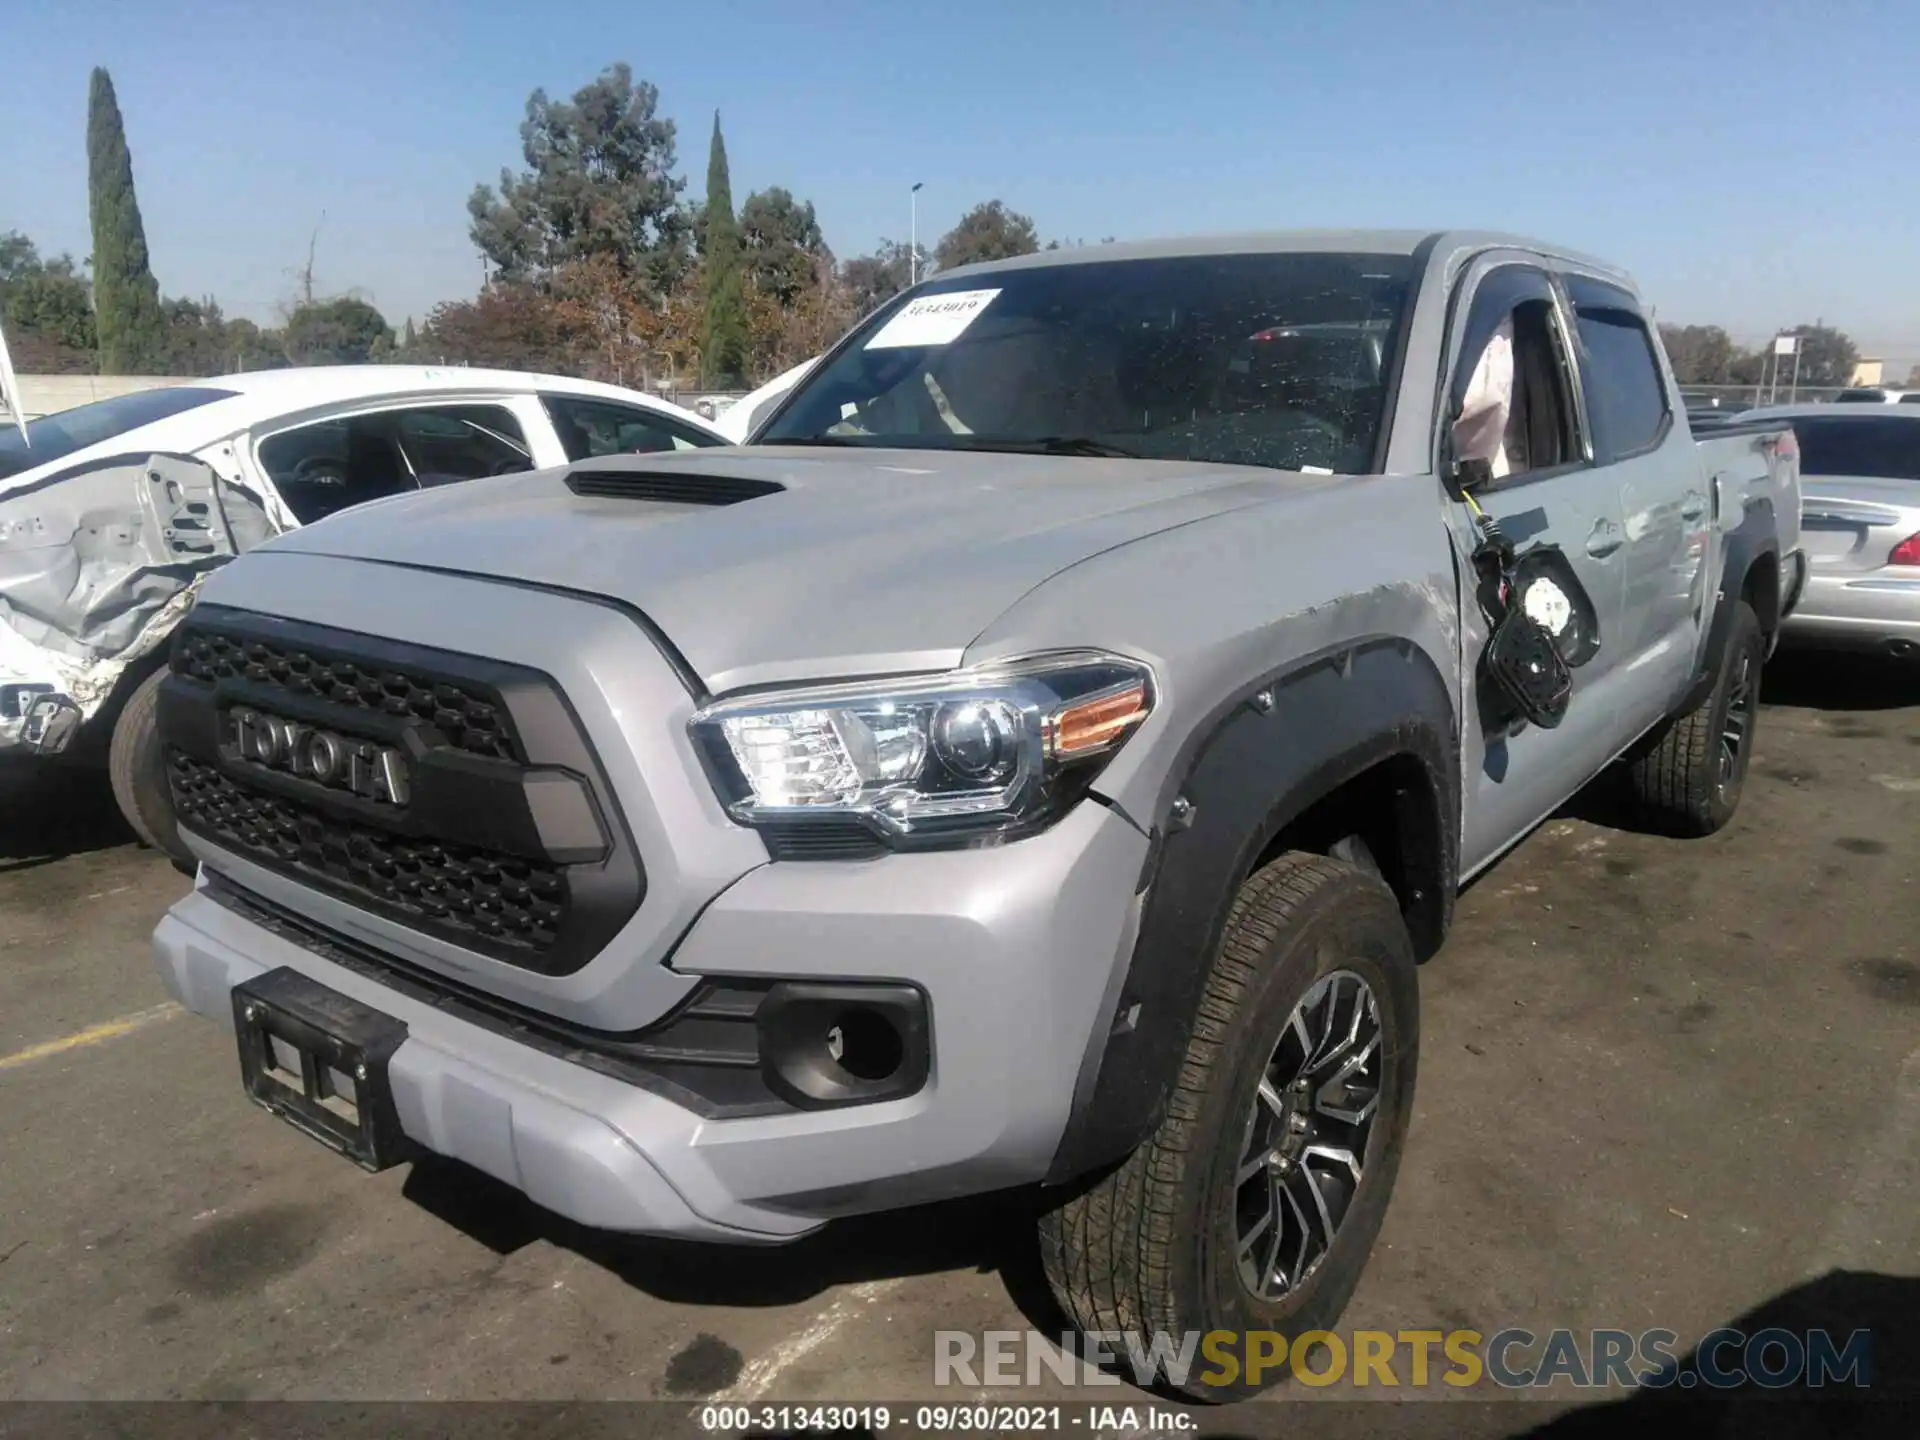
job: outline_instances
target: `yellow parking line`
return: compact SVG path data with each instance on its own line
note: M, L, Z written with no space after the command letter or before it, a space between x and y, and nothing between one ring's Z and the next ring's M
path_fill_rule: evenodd
M182 1007L172 1001L159 1006L86 1028L71 1035L31 1046L0 1058L0 1071L16 1068L38 1060L119 1037L153 1022L182 1013Z

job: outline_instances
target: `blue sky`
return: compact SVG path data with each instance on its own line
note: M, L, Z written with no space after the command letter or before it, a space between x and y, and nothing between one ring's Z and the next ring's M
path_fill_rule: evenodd
M615 59L660 87L662 112L679 122L681 168L702 188L711 112L722 111L736 197L778 183L817 203L830 244L844 256L908 232L908 185L921 179L920 236L930 240L974 201L997 196L1034 217L1043 235L1088 238L1299 225L1491 226L1538 234L1602 254L1635 271L1665 320L1720 322L1745 339L1818 315L1851 331L1867 351L1920 360L1920 12L1910 1L1608 3L1078 3L681 3L209 0L16 0L2 22L0 229L22 228L49 250L87 252L84 120L89 69L104 63L118 86L156 271L167 293L215 294L231 312L271 320L323 210L316 271L323 290L360 289L395 321L476 288L481 266L466 236L466 193L518 159L517 126L529 90L569 93Z

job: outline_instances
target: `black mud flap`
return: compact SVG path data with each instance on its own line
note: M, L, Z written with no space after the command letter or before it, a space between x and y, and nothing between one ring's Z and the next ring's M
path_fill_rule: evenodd
M250 1099L370 1171L381 1171L409 1157L410 1146L400 1127L390 1085L388 1062L408 1034L407 1025L284 966L233 988L232 998L243 1082Z

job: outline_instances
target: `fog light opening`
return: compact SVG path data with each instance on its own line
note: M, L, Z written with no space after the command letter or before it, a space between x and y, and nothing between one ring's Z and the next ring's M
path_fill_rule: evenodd
M875 1010L853 1008L841 1012L827 1032L827 1053L841 1069L858 1080L872 1082L885 1080L898 1071L905 1057L903 1038L890 1022Z

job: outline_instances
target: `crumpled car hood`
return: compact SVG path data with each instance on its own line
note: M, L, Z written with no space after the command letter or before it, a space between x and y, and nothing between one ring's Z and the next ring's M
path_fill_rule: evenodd
M883 673L950 666L989 623L1032 588L1076 562L1149 534L1268 499L1290 487L1329 484L1333 478L1181 463L975 452L754 447L594 460L570 468L692 482L761 481L783 490L727 506L577 497L565 484L567 469L536 472L438 488L359 508L279 537L262 552L295 551L506 578L614 599L644 611L714 693L775 681Z

